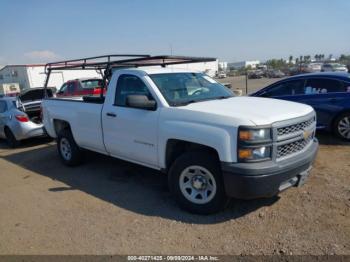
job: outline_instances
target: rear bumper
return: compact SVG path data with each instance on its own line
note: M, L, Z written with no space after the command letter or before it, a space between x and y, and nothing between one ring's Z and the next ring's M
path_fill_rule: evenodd
M32 122L26 122L24 123L16 123L16 125L11 128L11 129L17 140L21 140L30 138L35 137L45 136L44 128L42 124L36 124Z
M318 142L315 138L313 142L304 153L292 158L278 162L268 161L270 162L250 163L221 163L226 193L230 197L245 199L250 199L266 197L270 197L276 195L280 192L292 186L298 185L308 174L311 169L314 160L317 154L318 148Z

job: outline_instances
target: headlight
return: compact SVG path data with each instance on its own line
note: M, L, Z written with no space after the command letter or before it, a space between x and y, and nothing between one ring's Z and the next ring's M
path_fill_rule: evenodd
M237 147L238 160L241 162L259 161L268 160L272 158L272 132L270 128L260 128L240 127L238 133L238 149Z
M257 142L261 141L270 140L271 138L271 129L267 128L261 129L252 129L240 128L239 133L239 140L242 141L246 141Z
M246 148L242 148L238 149L238 156L240 161L251 161L266 160L271 158L271 146L261 146L263 147Z

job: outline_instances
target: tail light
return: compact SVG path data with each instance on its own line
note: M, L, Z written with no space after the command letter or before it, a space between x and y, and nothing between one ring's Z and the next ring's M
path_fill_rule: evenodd
M16 115L15 118L20 122L28 122L29 120L29 118L25 115Z
M94 88L93 93L93 94L98 95L96 94L101 94L101 88L97 87L98 88Z

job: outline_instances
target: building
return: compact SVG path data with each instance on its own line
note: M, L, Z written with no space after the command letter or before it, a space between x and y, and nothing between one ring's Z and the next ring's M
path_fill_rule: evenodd
M8 65L0 69L0 85L5 84L15 83L19 84L21 90L29 88L43 87L45 82L46 77L45 70L45 65L41 64L31 64L29 65ZM58 89L66 81L78 78L85 77L101 77L95 70L63 70L61 71L54 71L51 73L50 80L48 86Z
M233 62L228 64L228 67L231 69L237 69L250 67L254 69L256 68L256 66L260 64L260 61L256 60L254 61L247 61Z
M219 62L218 67L219 67L219 71L227 71L228 69L228 63L226 62Z

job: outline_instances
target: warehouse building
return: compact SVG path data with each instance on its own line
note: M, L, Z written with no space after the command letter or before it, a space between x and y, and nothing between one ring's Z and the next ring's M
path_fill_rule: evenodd
M43 87L46 78L45 69L45 65L41 64L32 64L28 65L8 65L4 67L0 70L0 86L3 84L18 84L21 90L29 88ZM101 77L95 70L63 70L61 71L56 71L52 72L48 86L54 88L58 89L64 82L73 79L83 77Z
M255 69L258 64L259 66L260 62L261 61L255 60L253 61L247 61L233 62L228 64L228 67L231 69L237 69L251 67L253 69Z

